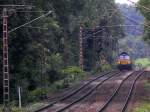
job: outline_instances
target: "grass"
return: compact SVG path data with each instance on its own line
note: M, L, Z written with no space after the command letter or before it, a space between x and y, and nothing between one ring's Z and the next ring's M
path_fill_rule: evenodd
M150 65L150 59L148 58L140 58L135 60L135 65L139 65L144 68L149 67Z
M17 107L12 107L11 111L12 110L11 112L31 112L29 111L28 110L23 108L21 109ZM3 107L4 106L0 105L0 112L2 112Z
M140 107L135 108L132 112L150 112L150 96L146 97L143 96L143 98L142 103L138 106ZM150 90L150 82L146 81L145 83L145 87L144 87L147 93L148 92L149 94Z
M27 106L20 109L20 108L15 106L11 106L11 112L33 112L38 109L40 108L48 105L48 102L43 102L39 103L34 103L30 104ZM0 105L0 112L2 112L3 107L4 106Z
M150 103L143 103L142 105L136 108L134 112L150 112Z

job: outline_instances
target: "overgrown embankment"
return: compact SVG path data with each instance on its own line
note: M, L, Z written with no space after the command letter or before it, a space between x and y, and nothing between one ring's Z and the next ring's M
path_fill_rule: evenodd
M141 92L142 94L138 96L138 102L136 106L135 104L135 108L130 112L150 112L150 93L149 95L150 91L150 80L149 79L150 77L148 76L149 74L147 76L147 80L144 81L144 85L142 90L141 88L140 94Z

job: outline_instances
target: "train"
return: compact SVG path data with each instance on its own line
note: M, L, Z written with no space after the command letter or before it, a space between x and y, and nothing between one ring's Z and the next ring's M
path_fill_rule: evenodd
M127 52L123 52L119 54L117 61L117 67L120 71L125 70L132 70L132 62L131 58Z

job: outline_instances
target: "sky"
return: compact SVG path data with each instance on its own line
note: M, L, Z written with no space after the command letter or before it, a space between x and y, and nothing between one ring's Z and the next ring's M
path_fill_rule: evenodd
M127 0L115 0L117 4L118 3L122 3L121 4L125 3L131 5L133 4ZM129 0L134 2L135 2L135 3L139 1L140 0Z

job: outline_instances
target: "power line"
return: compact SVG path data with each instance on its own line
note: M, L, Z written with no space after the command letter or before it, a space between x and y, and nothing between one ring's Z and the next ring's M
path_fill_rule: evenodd
M140 23L134 19L129 17L126 15L122 13L124 17L133 22L139 25L143 25L149 28L150 28L150 26L144 23Z
M141 26L142 24L143 23L139 23L139 25L129 25L131 24L123 25L125 24L114 25L102 26L96 26L101 28L112 27L123 27L121 26L134 27ZM92 29L91 28L91 30L92 30ZM100 29L100 31L101 31L101 30Z
M150 11L150 9L142 5L136 3L130 0L126 0L133 4L137 6L139 6L149 11Z
M38 27L28 26L24 26L24 27L36 29L41 29L48 30L48 28L44 27L46 28Z
M25 26L39 19L47 16L53 12L51 11L49 11L49 12L38 17L26 23L15 28L9 31L8 33L10 33L17 30L17 29L21 29L20 28Z
M92 34L95 35L105 30L105 27L97 26L96 25L95 29L98 28L102 28L96 32L95 32ZM112 14L108 17L106 21L108 21L113 17L116 12L117 14L117 9L110 9L113 10ZM85 38L83 39L87 39L91 37L92 36L89 36ZM105 17L105 15L102 16ZM87 28L86 27L86 29L87 29ZM93 30L94 30L94 29L93 28ZM94 37L94 36L93 36L93 37Z
M119 24L121 25L117 25L105 26L100 26L104 29L100 30L98 31L100 32L102 31L106 29L103 28L110 27L123 27L121 26L128 27L133 27L142 26L140 25L125 25ZM104 37L106 36L88 36L82 39L93 39L93 37ZM137 30L141 30L139 29L134 29ZM91 28L91 30L92 30L92 29ZM142 33L142 32L141 31L141 33ZM99 39L100 39L101 38L99 38Z
M106 30L103 28L110 27L123 27L121 26L128 27L135 27L143 25L149 27L150 27L150 26L147 25L143 23L140 23L134 19L131 18L124 14L121 15L123 16L129 20L137 24L138 25L129 25L131 24L125 25L121 24L117 25L105 26L96 26L96 28L102 28L102 30L97 31L95 34L96 36L96 34L102 32L100 31ZM91 36L87 36L89 37L83 38L86 39L91 38ZM112 16L111 15L109 19L111 19ZM88 28L91 29L92 31L92 28ZM116 13L115 11L114 15ZM119 10L114 10L117 11ZM136 28L136 30L137 30L137 29ZM94 34L93 34L93 35L94 35Z
M13 4L15 5L11 4L6 4L8 5L0 5L0 7L34 7L36 6L26 5L17 5Z
M34 13L38 12L36 13L41 12L50 12L48 11L14 11L17 12L29 13L36 12Z

